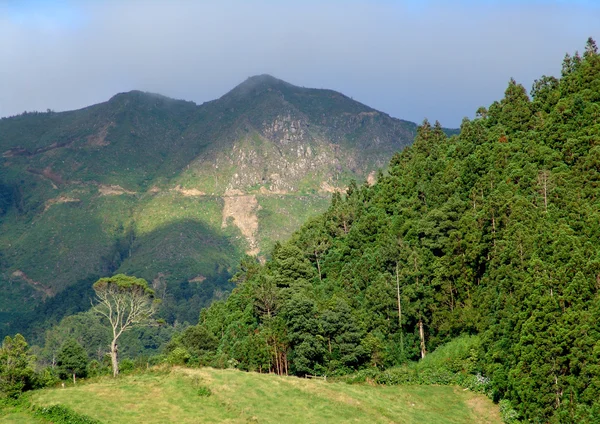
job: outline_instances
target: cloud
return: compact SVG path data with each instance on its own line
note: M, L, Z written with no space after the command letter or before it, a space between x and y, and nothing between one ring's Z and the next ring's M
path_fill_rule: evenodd
M587 36L597 36L600 9L591 2L502 2L328 1L279 2L273 1L132 1L96 2L56 1L49 7L38 1L0 6L0 49L4 56L0 74L0 116L12 115L27 110L68 110L107 100L117 92L140 89L200 103L220 96L250 75L268 73L297 85L334 89L399 118L420 122L423 118L438 119L446 126L458 126L463 116L472 116L477 108L501 97L509 79L513 77L527 87L542 74L558 75L563 55L583 48Z

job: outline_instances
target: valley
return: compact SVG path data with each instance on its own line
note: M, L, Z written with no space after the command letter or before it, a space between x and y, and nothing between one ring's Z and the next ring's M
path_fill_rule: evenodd
M306 220L328 208L332 191L343 191L351 180L374 182L375 171L384 168L394 152L411 143L417 125L389 117L334 91L300 88L265 74L248 79L219 99L201 105L137 91L119 94L104 103L69 112L34 112L0 120L0 283L4 288L0 295L0 333L26 332L33 324L48 317L34 317L37 305L67 290L77 293L68 300L69 305L53 305L54 310L88 307L74 304L74 299L89 295L89 280L121 271L155 281L165 295L181 284L186 285L188 299L173 299L188 306L186 314L173 310L164 313L167 319L194 322L202 306L217 293L232 289L227 280L235 271L239 261L245 253L265 258L276 241L284 240ZM189 303L193 295L206 301ZM24 309L22 299L30 299Z

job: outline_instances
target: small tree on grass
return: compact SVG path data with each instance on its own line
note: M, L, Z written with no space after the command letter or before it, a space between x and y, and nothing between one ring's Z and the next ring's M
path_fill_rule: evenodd
M35 375L34 369L35 357L29 353L29 347L25 339L21 334L17 334L13 338L6 336L0 348L0 397L4 396L9 397L17 397L24 391L32 388Z
M118 350L117 341L124 332L136 326L148 325L152 316L156 311L159 301L155 298L154 291L149 288L146 280L139 278L119 274L114 276L98 280L93 286L96 296L96 303L93 308L97 313L106 318L110 325L113 335L110 350L114 378L119 374L118 359Z
M82 377L86 377L87 373L88 357L84 348L74 339L68 339L62 346L58 354L57 363L60 378L64 378L72 376L74 385L76 382L76 376Z

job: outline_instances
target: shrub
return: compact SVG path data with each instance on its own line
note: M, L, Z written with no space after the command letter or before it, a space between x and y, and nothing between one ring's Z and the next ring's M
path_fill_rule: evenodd
M34 411L34 415L44 419L50 421L54 424L101 424L101 422L86 415L80 414L65 406L57 404L47 407L36 407Z
M202 380L199 376L195 376L190 377L192 378L191 384L192 386L195 390L197 394L198 395L202 397L208 397L212 395L212 391L206 385L202 384Z
M520 423L519 414L513 409L511 404L509 400L505 399L499 402L500 413L503 421L506 424L516 424Z
M173 365L185 365L190 359L190 355L187 350L183 347L176 347L167 355L166 360L167 363Z
M87 373L89 377L97 377L103 375L109 375L111 371L110 367L106 366L106 364L100 363L100 362L96 360L91 360L93 361L90 361L87 367Z
M133 360L129 359L123 359L119 364L119 372L122 374L128 374L133 372L136 368L135 363Z
M209 387L203 386L202 385L197 388L197 394L202 397L208 397L212 395L212 392Z
M379 384L392 385L414 384L419 385L458 385L480 393L488 395L491 389L491 381L479 372L479 363L478 354L480 350L480 342L477 336L461 336L442 346L419 362L414 362L382 371L372 368L359 371L345 380L349 383L357 383L369 381L373 381Z
M61 380L59 378L51 367L47 367L37 374L36 383L36 388L40 388L49 387L53 386Z
M421 367L433 369L444 369L454 373L460 372L473 373L481 370L478 365L479 359L479 352L481 348L481 343L478 336L462 335L439 347L433 352L428 355L419 363Z

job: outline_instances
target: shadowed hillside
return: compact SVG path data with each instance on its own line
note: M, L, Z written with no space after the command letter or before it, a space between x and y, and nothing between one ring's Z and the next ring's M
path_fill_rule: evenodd
M130 272L164 286L165 294L182 283L192 282L198 286L232 273L243 252L262 255L278 240L285 238L305 220L326 209L332 192L344 189L352 179L374 181L376 169L385 167L393 153L411 143L417 127L412 123L394 119L334 91L300 88L267 75L249 78L221 98L201 105L138 91L118 94L105 103L70 112L28 113L0 120L0 266L0 314L2 327L8 332L18 315L20 330L35 306L78 282L117 272ZM73 308L68 303L58 309Z

